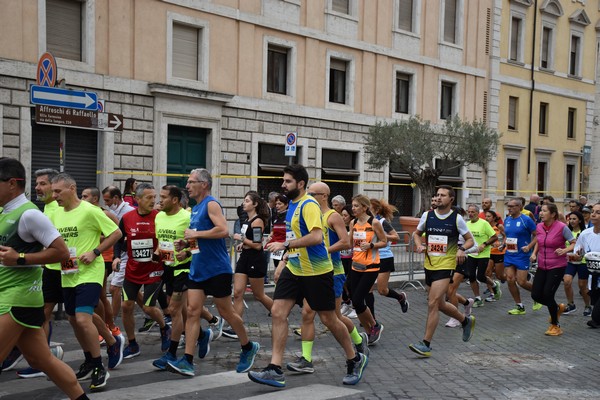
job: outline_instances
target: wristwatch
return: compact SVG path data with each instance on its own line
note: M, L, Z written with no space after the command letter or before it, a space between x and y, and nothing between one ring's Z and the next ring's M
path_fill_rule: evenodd
M26 265L25 253L19 253L19 256L16 262L18 266L19 265Z
M373 249L374 247L374 243L371 242L370 244L370 248Z
M464 252L465 252L465 248L463 246L459 246L458 249L459 250L463 251Z
M289 240L288 242L287 240L283 243L286 251L289 250L290 245Z
M93 251L93 252L98 258L101 254L101 253L98 248L94 248Z

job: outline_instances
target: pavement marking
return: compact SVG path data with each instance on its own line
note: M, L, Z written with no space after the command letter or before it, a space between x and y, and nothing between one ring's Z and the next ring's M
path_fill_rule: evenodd
M277 390L271 393L248 397L239 400L254 400L258 399L265 400L293 400L301 398L308 398L311 400L324 400L344 397L362 393L362 390L351 389L344 387L320 384L315 384L286 390Z
M208 375L202 375L191 378L182 377L181 379L164 381L147 384L138 385L120 389L111 389L101 393L93 393L93 400L108 399L106 400L120 399L124 400L153 399L158 399L162 398L190 392L199 391L251 382L245 373L241 374L233 371L225 372Z

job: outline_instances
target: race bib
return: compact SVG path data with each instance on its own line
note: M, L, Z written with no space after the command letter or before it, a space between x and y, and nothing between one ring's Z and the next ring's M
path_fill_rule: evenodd
M242 237L246 237L246 233L248 226L248 224L243 224L240 230L241 234Z
M132 257L135 261L140 262L148 262L152 261L153 241L150 237L147 239L135 239L131 240Z
M288 251L288 258L296 258L300 256L300 253L294 249L290 248ZM286 234L286 239L288 242L296 239L296 237L293 231L287 231Z
M428 239L427 245L428 249L427 250L428 254L434 256L442 256L446 255L447 251L448 243L448 237L444 235L429 235L427 241Z
M343 257L352 257L353 250L351 249L340 250L340 255Z
M271 255L271 259L276 260L278 261L282 259L283 254L283 250L279 250L281 251L272 252Z
M61 262L61 273L66 275L67 274L71 274L76 273L78 272L78 268L77 249L74 247L69 247L69 258L67 261Z
M353 234L353 251L356 252L362 252L365 251L361 249L360 245L367 240L367 236L365 231L354 231Z
M518 251L518 245L517 238L511 238L507 237L505 243L506 247L506 251L512 253L517 253Z
M166 265L173 265L175 261L174 246L173 242L167 241L160 241L159 244L159 248L160 258L162 262Z

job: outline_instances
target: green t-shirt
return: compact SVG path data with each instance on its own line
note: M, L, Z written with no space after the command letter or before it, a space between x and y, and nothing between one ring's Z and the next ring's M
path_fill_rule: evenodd
M174 275L176 276L183 272L189 272L189 269L176 269L181 264L190 263L191 256L183 261L178 261L176 257L177 253L174 249L174 241L177 239L183 239L185 230L190 227L190 212L182 208L177 214L169 215L162 211L157 214L155 218L155 224L156 236L158 240L161 259L165 265L174 269Z
M486 220L480 218L474 223L470 221L466 222L467 227L471 233L476 243L476 245L480 245L489 240L489 238L496 234L494 230L491 226ZM486 246L484 250L477 254L468 254L469 257L478 258L490 258L491 246Z
M52 216L56 210L60 208L57 202L58 201L53 201L49 203L44 205L44 209L43 213L51 220ZM45 267L49 269L56 270L60 270L61 268L61 264L59 263L52 263L50 264L46 264Z
M104 276L104 262L102 257L96 257L92 263L86 265L79 261L79 256L98 247L100 243L100 235L107 237L118 229L117 225L104 213L102 209L82 200L75 209L67 212L64 208L60 207L53 213L51 220L65 241L70 252L70 260L61 264L62 282L62 287L74 287L83 283L95 283L102 284Z

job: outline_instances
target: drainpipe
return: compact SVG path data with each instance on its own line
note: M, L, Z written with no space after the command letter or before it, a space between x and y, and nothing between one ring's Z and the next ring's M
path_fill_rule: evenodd
M533 38L531 54L531 67L530 71L531 81L530 92L529 115L529 121L528 144L528 149L527 170L528 176L531 171L531 159L532 157L531 152L532 140L533 118L532 119L533 111L533 97L535 90L535 54L537 34L537 24L538 2L539 1L535 0L534 3Z

